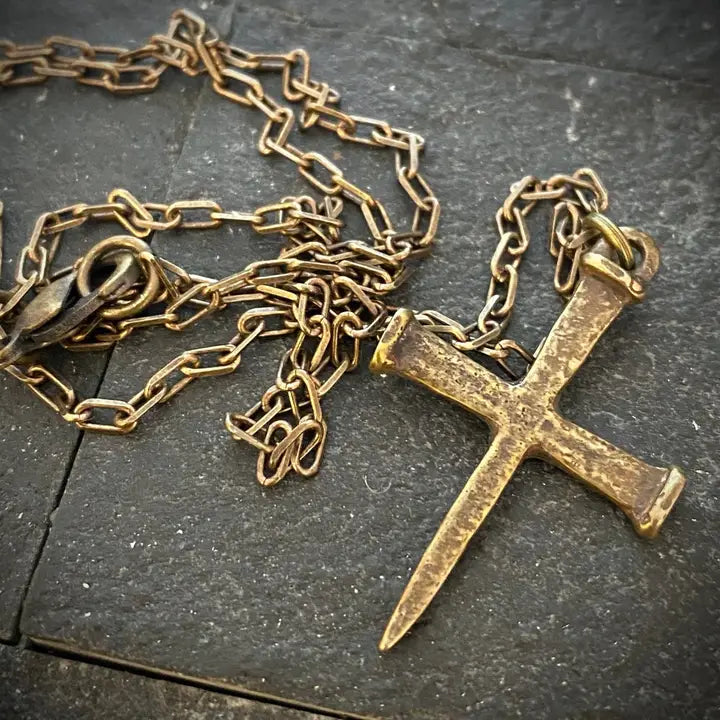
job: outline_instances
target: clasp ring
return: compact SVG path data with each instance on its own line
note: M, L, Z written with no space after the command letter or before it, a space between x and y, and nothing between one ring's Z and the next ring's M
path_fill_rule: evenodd
M141 267L146 280L145 286L134 299L122 305L107 307L100 310L100 316L110 320L118 320L133 316L144 309L156 299L160 288L160 279L155 266L144 258L142 254L151 252L149 245L141 239L130 236L119 235L104 239L91 248L78 264L76 282L77 288L81 295L87 295L91 293L90 275L94 264L103 256L118 251L128 251ZM115 290L111 285L112 277L99 290L100 295L110 296Z

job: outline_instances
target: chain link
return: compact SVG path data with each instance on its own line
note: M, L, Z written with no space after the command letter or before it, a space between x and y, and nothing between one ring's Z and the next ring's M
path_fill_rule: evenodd
M244 413L228 413L225 424L230 433L258 449L257 478L264 485L275 484L291 471L307 478L317 472L328 432L320 401L345 373L358 366L361 341L381 334L393 309L383 298L408 277L408 263L427 255L435 239L441 205L419 168L425 141L421 136L378 119L342 112L337 92L311 75L310 57L303 49L273 54L252 53L226 43L201 18L184 9L172 14L168 30L132 51L54 35L36 46L0 41L0 87L40 84L50 77L65 77L118 94L153 91L168 66L190 75L209 75L214 91L231 101L258 110L265 118L257 143L260 154L286 157L321 197L286 197L248 212L225 210L214 200L182 200L166 203L143 202L124 189L111 190L104 203L71 205L40 216L19 258L13 289L0 295L0 322L11 326L31 299L68 272L83 270L86 281L92 265L119 252L132 253L136 279L79 322L60 341L71 350L103 350L124 339L136 329L157 326L177 332L232 304L240 307L236 334L225 344L188 349L163 366L127 401L98 398L78 399L70 384L26 354L4 364L6 369L59 414L82 429L118 433L131 432L150 409L169 400L197 378L232 373L239 367L244 350L257 339L292 335L295 341L280 363L276 379L257 404ZM584 168L571 175L557 175L543 182L529 175L514 185L495 218L500 238L491 262L491 277L486 303L474 322L466 326L435 311L418 312L418 319L463 352L482 351L512 374L508 359L515 354L529 365L534 357L517 343L501 337L514 306L520 262L529 244L526 217L540 200L554 203L549 248L556 261L554 288L565 297L573 291L583 250L598 232L583 225L585 215L607 209L607 193L594 172ZM210 229L233 223L247 224L256 232L282 235L287 241L275 259L255 262L219 280L195 275L159 256L140 240L158 231ZM398 230L379 199L345 176L345 172L322 153L299 149L288 140L296 123L303 129L318 125L346 141L394 152L396 178L415 209L409 228ZM68 268L53 271L53 262L64 233L89 221L116 222L129 234L102 241L106 244ZM368 240L342 240L344 206L347 201L358 207L367 227ZM284 99L302 105L298 114L269 96L256 75L260 71L280 74ZM10 346L11 334L0 328L0 354Z

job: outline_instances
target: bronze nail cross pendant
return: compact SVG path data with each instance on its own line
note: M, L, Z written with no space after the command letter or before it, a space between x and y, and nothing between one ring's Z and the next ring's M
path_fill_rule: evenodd
M582 258L582 277L576 289L549 334L542 349L525 378L517 384L507 383L427 330L406 310L398 311L381 340L370 364L373 372L391 373L410 378L482 417L490 426L493 442L450 509L411 578L389 622L380 643L380 650L390 649L416 621L430 603L524 458L539 457L560 467L610 499L627 514L639 535L654 537L686 482L679 469L653 467L562 417L557 410L557 396L576 373L600 337L627 304L641 300L645 284L657 270L660 258L651 237L634 229L621 228L629 241L644 254L643 263L631 274L609 259L609 246L602 240Z

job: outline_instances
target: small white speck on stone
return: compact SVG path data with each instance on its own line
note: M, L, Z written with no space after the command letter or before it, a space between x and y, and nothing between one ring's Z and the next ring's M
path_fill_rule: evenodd
M183 530L182 529L178 529L176 532L176 534L182 535L183 534Z
M83 588L85 589L89 589L90 587L90 586L87 582L83 582L82 585Z
M84 617L89 617L91 616L91 612L86 612L85 614L84 612Z
M579 139L577 132L577 117L582 108L582 104L580 100L574 96L569 87L566 87L564 94L564 98L569 102L570 122L566 129L566 138L569 143L576 143Z
M17 519L22 519L22 518L24 514L23 512L20 512L17 517L19 518Z
M135 545L136 545L136 541L134 540L130 542L130 548L133 549L134 549Z

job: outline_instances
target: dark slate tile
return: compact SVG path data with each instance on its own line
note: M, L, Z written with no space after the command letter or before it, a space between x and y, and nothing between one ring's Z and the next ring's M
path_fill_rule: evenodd
M75 720L95 720L100 717L110 720L145 720L150 717L168 720L183 718L222 720L281 718L292 720L318 720L321 716L266 703L205 690L179 683L156 679L86 663L0 646L0 715L15 720L58 720L71 717Z
M657 541L640 541L618 511L556 470L534 462L524 466L421 623L391 654L379 655L375 645L403 586L449 505L487 446L483 424L410 383L358 371L327 399L331 435L320 476L263 490L254 483L254 453L229 440L222 426L223 413L248 406L273 377L281 349L271 342L253 351L237 376L197 382L169 405L155 410L144 427L128 438L85 437L33 583L21 626L29 636L325 707L386 717L614 716L709 717L719 696L718 665L717 458L717 244L707 240L717 222L718 100L696 86L590 69L474 54L428 42L405 42L281 23L263 24L263 9L237 13L234 41L253 50L306 45L317 61L318 75L345 92L346 107L418 129L428 136L427 175L445 205L439 247L396 300L471 319L485 291L488 264L495 242L492 217L510 182L530 171L541 175L591 164L611 185L613 217L656 234L665 261L646 304L630 309L610 331L565 396L566 413L646 459L686 469L688 489ZM303 188L287 164L260 159L254 150L259 120L204 90L169 195L217 198L225 208L247 208ZM232 333L233 316L207 323L190 336L139 332L115 352L102 389L106 395L124 397L164 361L192 343L217 341ZM254 258L272 256L275 241L236 230L155 239L157 250L201 272L229 271ZM551 272L539 223L534 246L523 268L519 308L510 334L533 345L547 329L561 306L550 290ZM355 152L309 134L297 142L330 150L352 177L368 179L396 213L405 208L391 189L391 161L381 153Z
M715 0L703 0L689 4L680 0L640 0L608 2L567 2L555 0L528 2L521 0L470 0L379 2L349 3L333 0L312 4L301 0L270 0L258 16L258 23L272 22L275 17L303 26L334 30L341 34L348 31L360 32L369 36L385 35L401 43L408 39L440 40L456 47L470 48L492 54L507 54L707 83L716 83L720 60L717 38L720 27L720 7Z
M688 80L715 83L720 65L720 50L717 39L720 28L720 7L715 0L702 0L690 4L679 0L637 0L609 2L565 2L561 0L542 0L538 2L495 0L476 2L469 0L450 0L433 4L445 37L450 44L495 53L503 53Z
M238 2L237 8L253 12L259 24L265 21L269 24L278 18L284 23L298 24L302 28L315 28L337 31L339 38L346 32L362 32L372 36L384 35L402 40L407 39L419 39L442 40L444 35L444 26L437 22L435 3L430 0L396 0L392 4L379 0L369 0L359 3L348 3L341 0L326 0L320 4L302 0L267 0L262 10L253 8L251 3Z
M5 254L3 277L5 288L11 283L16 256L28 238L38 214L77 202L101 202L111 189L122 185L142 197L164 198L171 169L180 152L191 108L198 91L197 84L168 75L155 95L117 99L103 92L58 79L33 87L4 90L0 116L1 158L0 198L4 202ZM2 373L0 383L3 402L0 427L0 538L6 550L0 563L0 638L9 639L15 631L16 617L56 499L78 440L78 431L66 425L15 380ZM37 41L52 33L79 36L98 42L131 43L163 29L175 3L168 0L154 4L147 12L136 13L128 2L93 8L73 2L5 2L0 5L0 33L19 42ZM49 352L47 362L75 381L80 396L94 395L107 358L102 354L84 355ZM63 257L71 262L90 241L106 236L109 227L87 227L66 233ZM218 14L218 7L208 5L208 12Z

